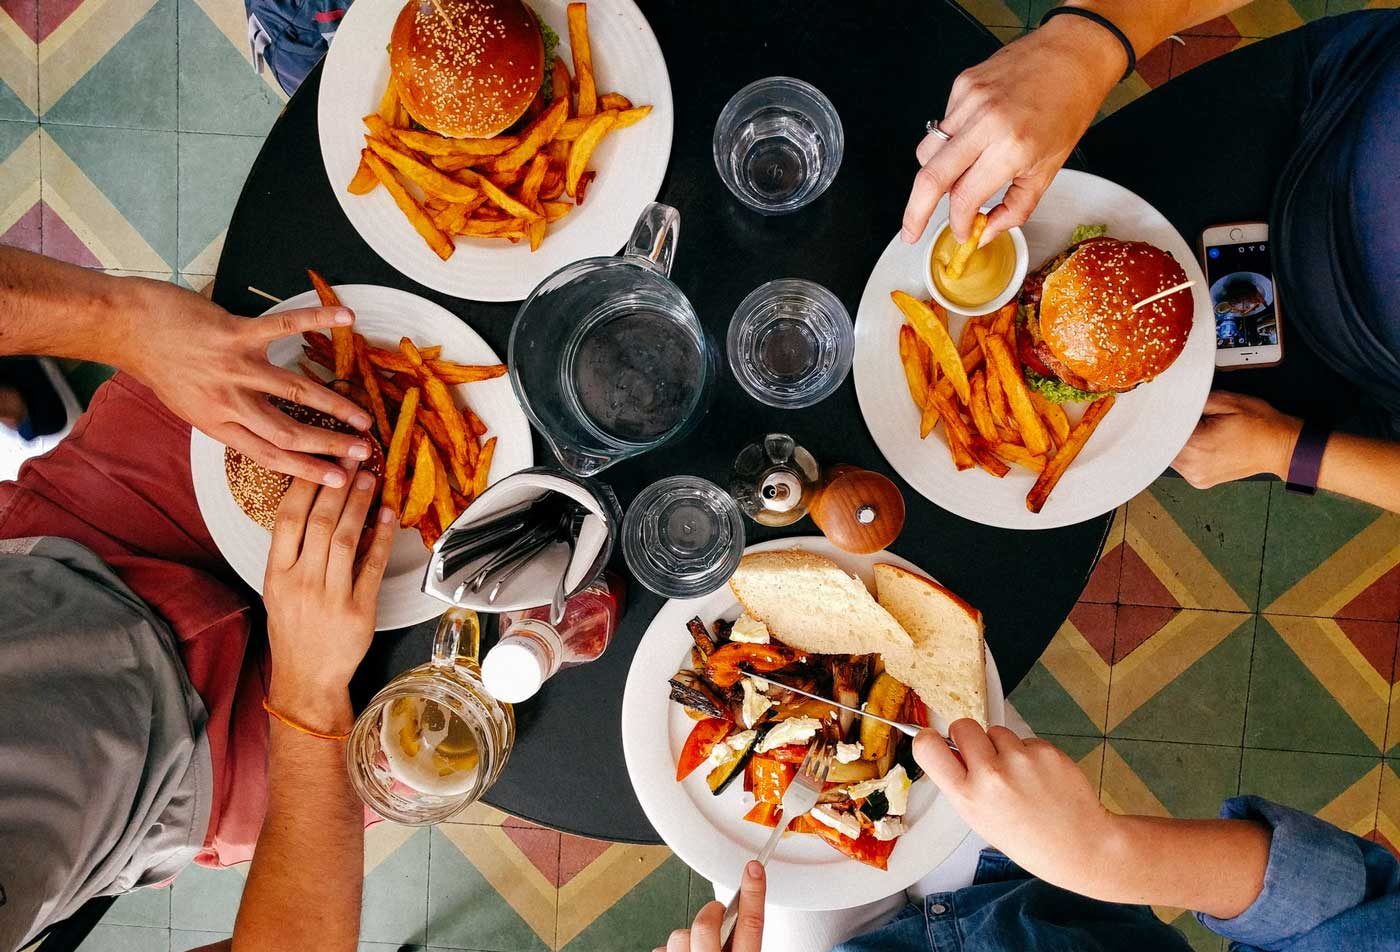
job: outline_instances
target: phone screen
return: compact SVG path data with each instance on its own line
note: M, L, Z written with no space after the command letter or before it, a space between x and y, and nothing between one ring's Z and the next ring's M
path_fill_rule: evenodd
M1268 241L1256 241L1233 244L1207 246L1206 269L1210 295L1215 313L1217 349L1251 348L1279 344L1277 313L1274 304L1274 282Z

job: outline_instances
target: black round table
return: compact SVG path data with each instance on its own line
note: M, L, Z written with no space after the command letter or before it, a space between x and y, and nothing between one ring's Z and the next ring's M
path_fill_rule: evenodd
M642 4L668 61L677 118L670 167L658 199L680 210L681 228L674 278L721 347L732 310L753 287L776 277L807 277L833 290L853 315L869 273L898 226L914 167L913 150L958 72L995 52L997 41L952 2L711 0ZM503 356L516 305L459 300L418 285L389 267L359 238L341 211L321 162L316 127L319 66L288 104L252 168L229 227L213 299L235 313L256 314L267 306L247 286L286 296L306 289L305 267L316 267L334 283L369 283L403 288L442 305L470 324ZM633 584L616 640L600 661L557 677L533 700L518 707L518 741L505 772L485 800L514 814L584 836L645 843L660 842L631 791L620 743L620 705L631 654L662 600ZM1056 530L1017 532L976 525L937 508L900 481L908 506L907 524L892 550L916 563L984 611L988 640L1007 692L1024 677L1082 591L1108 530L1110 515ZM795 215L767 219L745 209L724 189L711 160L711 133L727 97L753 79L782 74L808 79L832 99L845 127L847 154L827 194ZM893 476L861 419L852 381L816 407L796 412L762 407L740 390L722 369L715 402L702 424L685 440L604 472L624 507L642 487L666 475L694 474L724 483L736 452L754 437L772 431L790 432L824 463L851 463ZM359 704L398 672L427 660L432 624L379 635L353 686ZM779 533L748 523L749 542L816 530L806 521ZM536 461L551 462L549 449L536 437Z

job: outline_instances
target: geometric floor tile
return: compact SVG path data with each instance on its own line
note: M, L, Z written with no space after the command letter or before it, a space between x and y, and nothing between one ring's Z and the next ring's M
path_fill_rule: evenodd
M420 943L426 942L429 832L424 829L380 823L365 832L366 871L363 890L360 938L365 942Z
M178 147L178 236L177 259L180 270L211 274L215 272L227 227L248 172L263 142L255 137L180 133Z
M268 70L260 77L248 62L247 21L242 5L221 0L179 0L179 129L183 131L264 136L277 116L285 99Z
M1026 25L1029 12L1029 0L961 0L960 5L987 27L1011 27L1022 28Z
M550 830L458 825L443 825L431 831L428 898L427 940L433 946L501 952L531 952L553 948L555 932L560 834Z
M38 124L34 122L0 121L0 243L35 252L40 251L40 146Z
M1385 742L1385 753L1389 756L1400 756L1400 685L1392 685L1388 717L1387 738ZM1397 646L1396 670L1400 670L1400 646Z
M1109 738L1105 752L1101 801L1112 810L1122 813L1202 819L1217 816L1222 802L1237 794L1242 751L1238 748Z
M1261 615L1256 639L1245 744L1252 747L1373 755L1382 753L1400 625L1360 620Z
M1080 602L1111 603L1119 602L1119 591L1127 518L1127 505L1116 509L1098 561L1083 591L1078 598Z
M39 0L40 17L48 31L40 46L40 87L44 122L110 126L174 131L176 116L176 0Z
M1195 952L1224 952L1228 945L1227 940L1210 931L1197 920L1193 912L1184 910L1153 908L1159 917L1181 932Z
M713 885L704 877L691 869L689 877L688 901L686 915L686 922L693 922L696 916L705 905L716 900ZM657 939L655 943L659 944L661 940Z
M1109 691L1109 670L1117 609L1112 604L1078 603L1052 640L1045 652L1009 697L1012 702L1036 733L1103 736Z
M1041 733L1036 735L1057 747L1073 759L1088 780L1096 794L1100 791L1105 760L1106 744L1102 738Z
M231 933L226 933L190 930L171 930L170 935L170 952L188 952L188 950L197 949L223 940L231 937Z
M1400 856L1400 772L1400 765L1393 761L1386 761L1383 765L1377 822L1376 827L1377 839Z
M170 933L168 929L114 925L104 922L95 927L79 948L79 952L169 952Z
M1110 736L1239 746L1242 738L1254 627L1254 615L1123 605L1119 607L1108 703L1107 732Z
M1400 620L1400 516L1325 492L1306 498L1285 492L1279 483L1272 483L1268 530L1265 550L1260 605L1264 612L1331 617L1344 617L1391 621Z
M1256 609L1269 499L1269 483L1243 482L1225 484L1206 491L1195 490L1183 479L1163 476L1127 504L1127 545L1124 553L1119 599L1124 604L1248 611Z
M41 190L44 206L43 239L44 253L85 266L146 271L170 271L176 253L176 137L173 132L53 125L41 130L43 173Z
M140 888L118 898L102 919L105 924L166 928L170 927L171 907L171 887L158 888Z
M595 902L595 891L605 889L618 874L611 870L598 884L587 889L570 890L567 885L561 887L559 948L571 952L611 952L615 950L652 948L664 942L672 931L689 925L687 914L691 871L678 857L670 856L658 866L653 866L654 859L667 852L664 847L614 847L635 853L624 860L635 872L650 869L637 883L604 908L601 902ZM591 905L600 911L580 929Z
M232 931L237 910L246 880L247 865L217 870L191 864L179 874L170 888L170 926L175 929L228 933Z
M1380 758L1288 751L1259 750L1245 748L1240 783L1240 793L1258 795L1315 815L1357 836L1366 836L1375 830L1382 764Z
M36 38L38 31L38 12L34 0L3 0L0 4L0 119L13 120L33 120L38 113L38 50Z

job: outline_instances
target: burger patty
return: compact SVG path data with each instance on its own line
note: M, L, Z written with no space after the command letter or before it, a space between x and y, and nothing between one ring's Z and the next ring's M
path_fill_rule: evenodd
M1067 369L1044 342L1040 331L1039 308L1046 278L1065 261L1081 245L1074 245L1054 257L1037 271L1027 276L1021 290L1019 301L1023 311L1027 333L1018 335L1018 355L1024 367L1042 377L1059 380L1074 388L1090 392L1096 392L1082 377Z

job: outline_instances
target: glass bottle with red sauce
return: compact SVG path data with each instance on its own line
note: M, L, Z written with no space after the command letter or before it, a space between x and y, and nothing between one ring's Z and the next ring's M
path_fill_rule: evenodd
M608 647L619 622L625 585L619 576L609 572L567 600L563 619L556 626L549 623L550 605L502 614L499 620L501 635L481 664L482 678L486 688L498 701L517 704L538 692L546 680L560 671L596 660Z

